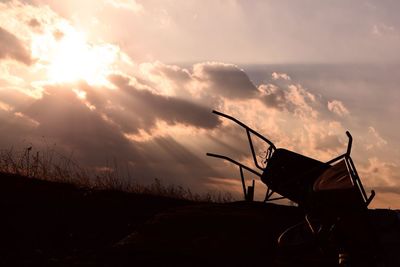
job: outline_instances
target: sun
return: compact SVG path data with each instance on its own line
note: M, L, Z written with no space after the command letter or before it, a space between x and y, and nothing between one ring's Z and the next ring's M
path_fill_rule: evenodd
M112 46L106 45L89 45L83 33L76 32L65 37L60 41L48 68L48 76L51 81L60 82L70 82L84 80L90 84L105 84L107 75L111 70L111 66L115 60L115 52Z
M45 35L39 36L34 42L33 46L36 53L41 60L42 64L46 71L47 81L54 83L68 83L80 81L84 81L91 85L105 85L109 83L107 79L108 75L113 71L113 65L117 60L119 51L117 46L109 44L93 44L89 43L85 33L76 30L71 27L57 34Z

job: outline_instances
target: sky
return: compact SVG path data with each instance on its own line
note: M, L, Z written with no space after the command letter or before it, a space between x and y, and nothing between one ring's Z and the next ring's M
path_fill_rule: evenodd
M400 20L397 14L400 5L399 1L328 1L306 0L297 1L183 0L155 0L17 1L0 1L0 144L0 148L33 146L39 149L51 143L61 154L72 155L81 165L97 171L113 168L108 162L115 161L129 169L133 179L146 184L157 178L165 182L189 187L194 191L203 192L217 190L228 191L240 198L241 187L237 169L222 161L205 157L206 152L225 154L247 164L251 164L244 131L210 113L214 109L233 115L272 140L277 147L284 147L325 162L344 152L347 144L345 131L349 130L354 137L353 158L365 187L378 191L372 207L400 208L399 115L400 52ZM265 193L265 187L257 180L256 191L258 197ZM260 156L265 148L259 147Z

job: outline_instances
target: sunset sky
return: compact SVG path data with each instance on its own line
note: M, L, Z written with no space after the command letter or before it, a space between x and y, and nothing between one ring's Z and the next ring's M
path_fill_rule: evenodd
M247 164L250 160L244 133L230 123L211 114L214 109L233 115L269 138L279 147L284 147L323 161L345 152L347 142L345 131L349 130L354 137L353 158L365 187L378 191L372 207L400 208L400 127L398 122L400 113L400 30L400 1L322 1L318 0L284 1L196 0L89 0L47 1L33 0L29 1L0 1L0 149L33 146L39 149L51 143L60 154L71 155L85 167L100 170L110 167L109 162L115 161L129 169L132 177L143 184L158 178L165 182L189 187L198 192L217 190L229 191L238 196L241 190L238 170L227 163L205 156L206 151L225 154ZM257 196L264 195L265 188L259 182L256 187Z

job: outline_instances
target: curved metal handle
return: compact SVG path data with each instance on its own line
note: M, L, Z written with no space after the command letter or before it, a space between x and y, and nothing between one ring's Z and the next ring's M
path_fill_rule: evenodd
M234 122L240 126L245 129L247 135L250 148L254 163L256 167L262 171L264 171L265 167L260 165L260 164L257 159L256 153L254 147L252 138L252 134L256 136L268 144L269 146L268 150L270 150L270 152L272 152L277 149L276 148L274 144L268 139L263 136L240 121L233 117L218 111L214 110L212 112L217 115L221 116L230 120ZM272 153L268 153L270 157Z
M346 135L347 135L349 139L347 149L346 155L349 156L350 156L350 154L351 152L353 139L349 131L346 131Z
M233 117L218 111L214 110L213 109L212 113L226 118L236 123L247 130L248 131L252 133L270 145L275 150L276 148L274 144L268 139L259 133L252 129L248 126L244 124L244 123Z
M241 167L246 170L260 177L263 175L245 165L241 163L236 161L229 157L217 154L211 153L206 153L207 156L214 157L226 160L240 167Z
M205 155L212 157L214 157L226 160L238 166L239 167L242 184L244 196L245 200L249 201L253 201L254 195L254 191L255 185L253 180L252 186L249 186L246 190L246 185L243 170L244 169L260 177L263 175L254 170L230 158L226 156L221 155L212 153L208 153Z

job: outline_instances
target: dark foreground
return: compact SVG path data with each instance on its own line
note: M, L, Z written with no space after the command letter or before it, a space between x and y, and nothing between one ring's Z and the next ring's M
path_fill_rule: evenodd
M271 204L238 202L222 204L200 203L147 195L134 194L112 191L91 191L77 188L71 185L48 182L16 176L0 174L0 208L1 212L0 227L0 266L261 266L277 266L277 239L282 231L303 219L302 212L298 208ZM382 243L383 256L386 260L386 266L400 266L397 255L400 250L400 228L396 213L388 210L372 210L371 214L375 228L379 230ZM301 266L299 262L291 266Z

